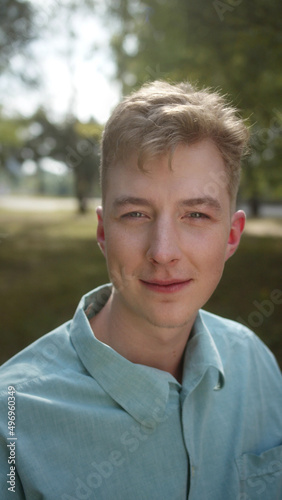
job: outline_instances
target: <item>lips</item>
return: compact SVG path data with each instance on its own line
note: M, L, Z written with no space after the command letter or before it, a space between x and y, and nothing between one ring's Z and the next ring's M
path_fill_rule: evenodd
M140 280L140 281L147 289L160 293L174 293L179 291L185 288L190 284L192 280L191 279L185 280L171 279L173 280L151 280L153 281Z

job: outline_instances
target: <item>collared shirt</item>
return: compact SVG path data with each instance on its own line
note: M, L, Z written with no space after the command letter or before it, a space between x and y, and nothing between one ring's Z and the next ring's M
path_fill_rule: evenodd
M0 373L0 499L53 500L230 500L282 500L282 401L281 374L272 354L260 340L244 326L200 310L185 352L182 385L169 373L150 367L132 363L94 337L88 319L103 307L111 292L111 285L105 285L83 297L73 319L37 341L2 366Z

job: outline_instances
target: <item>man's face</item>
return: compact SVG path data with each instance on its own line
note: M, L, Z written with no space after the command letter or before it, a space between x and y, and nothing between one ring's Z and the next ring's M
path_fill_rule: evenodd
M135 325L145 326L152 325L164 328L177 328L192 325L198 311L207 301L215 289L221 277L225 262L237 248L244 225L245 217L242 211L231 214L230 198L228 194L223 160L216 146L209 139L190 146L179 144L173 155L171 168L169 168L167 156L151 159L145 166L145 171L141 171L137 166L137 160L135 155L109 171L104 209L98 208L98 222L97 239L106 258L110 280L114 284L112 300L120 314L133 321Z

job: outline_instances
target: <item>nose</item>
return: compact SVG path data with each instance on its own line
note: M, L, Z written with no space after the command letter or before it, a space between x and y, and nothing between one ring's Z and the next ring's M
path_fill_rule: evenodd
M148 249L146 255L149 261L155 264L166 265L174 263L180 260L181 252L176 227L176 223L167 218L163 218L155 221L155 222L150 233Z

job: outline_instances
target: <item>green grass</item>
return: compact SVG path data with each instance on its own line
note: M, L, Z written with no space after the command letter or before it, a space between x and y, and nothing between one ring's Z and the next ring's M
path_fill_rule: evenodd
M259 237L243 235L239 249L231 259L227 262L223 276L217 289L204 308L217 314L243 323L253 330L266 344L273 351L282 369L282 338L281 334L282 316L282 306L281 259L282 237ZM280 290L280 304L274 304L270 297L274 290Z
M72 317L79 300L83 294L108 280L104 258L95 241L95 216L93 212L85 216L79 216L70 212L52 213L16 213L0 211L0 273L1 335L0 364L39 337ZM253 318L259 317L251 314L257 310L253 301L270 300L271 291L282 288L279 279L281 272L281 246L282 238L271 238L244 236L239 250L227 264L221 283L205 309L235 320L240 317L261 337L274 353L282 367L282 347L281 330L282 316L281 305L274 305L273 311L269 316L261 314L261 321L258 327L253 327Z

